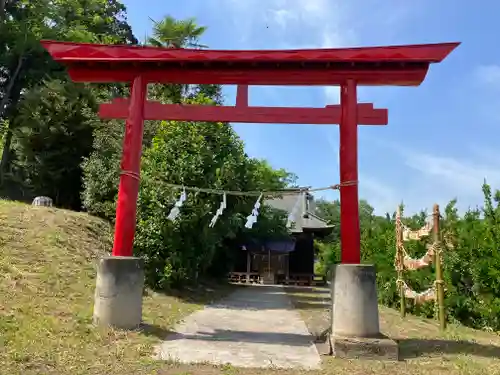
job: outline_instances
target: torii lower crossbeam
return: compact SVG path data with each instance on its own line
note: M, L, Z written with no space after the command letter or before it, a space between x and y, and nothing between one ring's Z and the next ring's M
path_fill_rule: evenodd
M324 108L269 107L227 106L192 105L178 104L163 104L158 102L146 101L144 109L144 120L163 120L167 119L175 121L218 122L245 123L292 124L313 124L326 125L339 124L341 117L341 105L329 105ZM371 103L358 103L357 108L357 119L359 125L386 125L388 121L388 114L386 109L375 109ZM99 114L102 119L127 119L131 100L123 98L116 98L110 103L101 104Z

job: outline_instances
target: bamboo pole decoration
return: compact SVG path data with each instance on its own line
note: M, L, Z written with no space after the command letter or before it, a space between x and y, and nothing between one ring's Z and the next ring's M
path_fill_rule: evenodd
M404 255L402 251L403 241L403 236L401 224L401 209L398 205L396 215L396 245L397 269L397 275L399 283L398 283L400 298L400 314L403 319L406 315L406 300L404 286L403 282L404 274L403 268L404 260Z
M435 248L435 262L437 302L438 304L438 312L441 331L446 329L446 318L444 298L444 284L442 272L442 267L440 235L440 216L439 205L435 204L433 208L433 233Z

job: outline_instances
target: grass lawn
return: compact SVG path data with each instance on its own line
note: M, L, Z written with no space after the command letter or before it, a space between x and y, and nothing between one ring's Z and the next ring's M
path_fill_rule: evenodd
M381 329L386 335L399 342L401 362L397 363L388 363L372 361L350 361L325 357L323 374L348 374L352 375L393 373L398 375L417 374L427 375L458 374L500 374L500 336L495 333L489 333L472 329L457 325L449 325L445 333L440 332L438 322L413 316L408 316L402 320L398 311L380 306ZM310 331L314 336L318 336L327 329L329 317L329 290L322 288L286 288L295 306L300 312Z
M42 207L35 207L0 200L0 374L12 375L17 374L70 374L143 375L147 374L252 375L300 375L303 371L239 369L230 366L184 365L153 360L154 346L167 334L175 322L209 302L222 296L232 289L226 286L207 285L180 293L166 295L148 292L144 299L144 314L145 328L139 331L127 332L108 329L97 329L92 326L92 314L95 277L95 261L111 247L111 228L105 222L84 214ZM500 339L498 335L451 325L447 333L440 335L436 322L412 317L400 320L398 312L381 307L381 318L383 331L393 338L401 340L402 363L346 361L325 357L323 369L310 375L409 374L500 374ZM326 329L328 314L328 293L324 289L288 288L288 292L312 333L317 335Z
M127 332L108 329L97 330L92 325L93 296L95 281L95 263L98 257L111 249L112 230L107 223L85 214L56 209L37 207L0 200L0 374L73 374L151 374L162 365L152 359L154 346L175 322L212 300L228 292L228 287L203 287L174 295L150 293L144 298L144 321L148 324L143 331Z

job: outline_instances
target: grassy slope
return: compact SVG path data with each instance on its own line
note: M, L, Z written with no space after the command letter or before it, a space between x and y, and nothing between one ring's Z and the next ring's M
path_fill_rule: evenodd
M148 373L158 366L151 358L154 344L167 333L169 327L185 315L201 307L219 293L206 288L192 291L187 295L176 297L149 293L144 300L144 318L149 328L142 332L123 332L111 330L96 330L91 326L95 275L95 260L111 248L111 229L107 223L87 215L68 211L27 205L0 200L0 364L0 374L57 374L139 374Z

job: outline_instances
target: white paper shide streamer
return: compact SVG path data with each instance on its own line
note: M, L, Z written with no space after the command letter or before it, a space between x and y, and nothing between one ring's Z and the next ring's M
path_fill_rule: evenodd
M210 228L213 228L215 225L218 219L222 214L224 210L226 207L226 193L223 194L223 199L221 203L214 216L213 216L209 225Z
M296 203L295 203L293 208L287 219L286 227L289 228L293 227L292 226L296 221L296 217L301 203L304 198L304 193L301 193L298 197Z
M211 189L188 187L182 186L182 190L181 194L171 209L167 217L168 220L175 221L179 216L182 207L187 198L187 190L198 192L202 192L222 195L222 199L218 208L212 217L208 225L209 228L214 228L218 220L227 208L227 195L246 196L258 196L251 213L246 219L245 228L252 229L258 218L262 202L264 196L264 192L260 192L256 191L250 192L228 191ZM299 212L302 209L304 215L305 209L304 205L305 201L305 195L308 190L303 190L301 189L298 195L296 190L288 194L283 194L282 191L271 192L272 193L266 192L265 194L273 196L288 195L292 194L297 195L297 199L287 219L286 226L289 230L296 223ZM180 188L181 186L171 184L169 185L175 188ZM313 189L314 191L325 190L326 188L320 189ZM328 187L332 189L335 187Z
M167 218L168 220L175 221L178 216L180 212L180 209L182 206L187 197L186 193L186 189L185 191L184 187L178 201L177 200L174 206L171 210Z
M251 214L247 217L247 221L245 225L245 228L251 229L253 226L257 221L257 217L259 213L259 209L261 204L260 201L262 198L262 194L260 194L254 205L254 207Z

